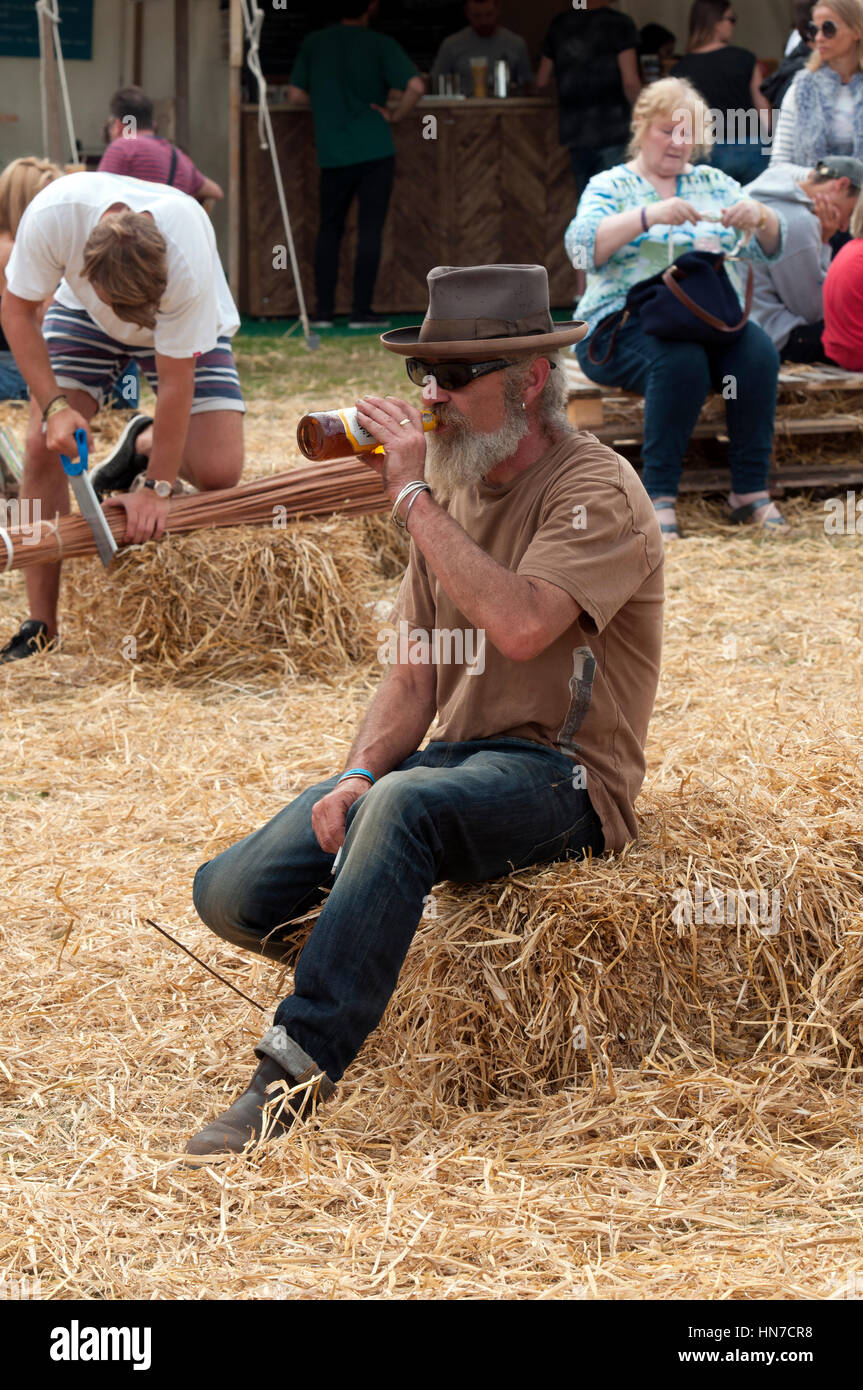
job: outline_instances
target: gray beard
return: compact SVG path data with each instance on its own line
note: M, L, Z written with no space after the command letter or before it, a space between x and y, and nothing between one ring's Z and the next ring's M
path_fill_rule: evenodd
M505 423L494 432L476 432L448 405L443 412L447 427L445 434L439 436L432 431L427 437L425 475L436 496L448 497L458 489L480 482L497 466L511 457L529 430L527 414L520 406L507 403Z

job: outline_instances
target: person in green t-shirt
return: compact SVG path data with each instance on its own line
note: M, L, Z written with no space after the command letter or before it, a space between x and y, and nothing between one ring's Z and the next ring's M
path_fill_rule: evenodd
M396 41L367 27L377 11L378 0L341 0L341 22L309 34L302 43L290 79L289 96L292 106L312 106L320 179L320 218L315 254L317 313L313 327L332 327L340 246L348 210L356 196L358 203L358 232L350 328L386 327L388 322L372 312L371 304L380 260L382 234L394 178L395 150L389 126L403 118L424 92L425 85L414 64ZM386 107L388 92L394 88L404 93L392 110Z

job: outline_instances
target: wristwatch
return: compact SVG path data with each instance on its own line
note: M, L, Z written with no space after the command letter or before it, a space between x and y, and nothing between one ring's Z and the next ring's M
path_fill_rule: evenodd
M149 489L153 491L158 498L165 499L169 498L173 492L173 483L154 479L145 476L140 488L145 489Z

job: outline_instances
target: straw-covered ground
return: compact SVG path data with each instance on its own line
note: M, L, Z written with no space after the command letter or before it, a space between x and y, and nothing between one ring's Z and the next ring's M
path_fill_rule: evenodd
M667 647L639 809L643 838L618 859L546 868L479 888L436 888L387 1016L326 1108L306 1127L254 1156L193 1171L177 1166L184 1139L246 1084L263 1018L143 922L154 917L269 1011L287 989L287 972L228 950L198 924L189 899L194 867L274 813L291 795L340 766L355 725L380 676L376 638L395 588L399 554L382 521L314 521L275 534L199 535L124 557L111 580L91 560L66 567L63 652L0 672L5 717L0 778L3 818L0 1280L37 1279L49 1298L461 1298L832 1299L863 1296L861 1104L863 901L860 536L826 534L822 501L786 502L796 531L785 541L727 531L713 502L684 503L688 538L668 554ZM250 474L290 467L300 410L343 403L360 389L402 390L397 367L369 343L317 353L257 339L243 343ZM0 583L0 624L8 632L25 612L20 574ZM6 406L0 419L21 431L21 414Z

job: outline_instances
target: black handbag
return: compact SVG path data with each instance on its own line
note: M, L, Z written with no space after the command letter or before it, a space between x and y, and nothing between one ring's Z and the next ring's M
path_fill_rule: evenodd
M718 346L731 343L741 336L750 316L754 291L753 266L749 264L744 308L742 314L738 296L725 267L725 253L709 251L690 251L682 254L665 270L633 286L627 295L625 307L618 315L608 316L592 335L588 349L588 360L594 365L604 365L611 358L619 330L628 319L637 315L644 332L665 340L698 342L708 346ZM595 356L597 332L612 329L607 352L603 358Z

